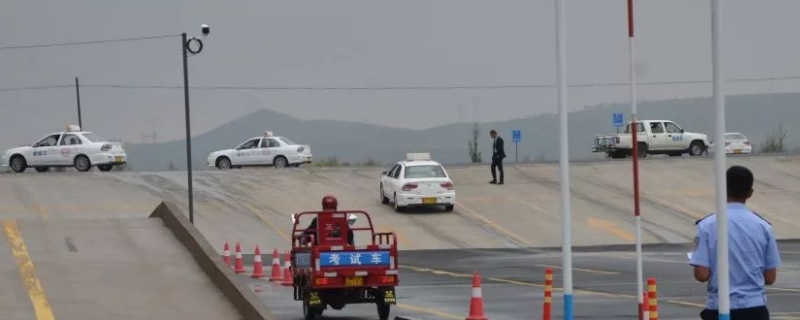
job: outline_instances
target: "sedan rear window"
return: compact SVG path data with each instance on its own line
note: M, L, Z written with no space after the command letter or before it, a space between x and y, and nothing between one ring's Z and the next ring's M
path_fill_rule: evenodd
M438 165L424 165L422 166L407 166L405 169L405 179L414 178L447 178L443 168Z
M741 134L728 134L727 136L726 134L726 139L731 140L745 140L746 138Z

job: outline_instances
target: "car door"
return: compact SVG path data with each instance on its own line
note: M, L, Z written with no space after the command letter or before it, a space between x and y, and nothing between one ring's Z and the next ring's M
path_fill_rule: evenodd
M265 160L265 164L272 164L276 155L283 155L287 157L287 161L289 158L286 151L288 151L286 147L281 145L281 144L277 139L273 138L265 138L263 144L265 148L264 152L266 156Z
M649 148L651 150L661 150L670 148L670 144L668 143L667 134L664 129L664 126L662 122L650 122L650 138L651 142Z
M677 150L681 150L689 148L688 141L684 140L683 130L673 122L664 122L666 130L667 136L667 141L669 144L669 149Z
M58 145L57 152L54 152L53 158L53 165L69 165L73 164L73 160L75 156L82 151L82 142L79 136L69 133L63 135Z
M399 167L399 164L395 164L387 173L382 175L381 179L381 183L384 195L388 196L389 198L392 193L393 189L392 184L392 182L395 170Z
M254 154L257 152L261 138L253 138L242 144L237 148L235 153L233 163L240 165L250 165L254 163Z
M51 159L57 151L57 144L62 134L58 133L59 134L52 134L44 138L38 142L33 146L32 154L30 159L26 159L30 166L49 165L53 163L54 159Z
M402 164L398 164L398 166L392 176L390 186L391 184L392 189L390 194L394 194L396 192L401 192L402 187L404 183L403 173L404 169L404 167Z

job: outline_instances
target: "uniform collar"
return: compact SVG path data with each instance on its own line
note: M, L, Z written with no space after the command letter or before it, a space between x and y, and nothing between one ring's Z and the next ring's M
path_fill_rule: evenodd
M746 209L746 208L745 204L736 202L732 203L727 203L727 208L730 209Z

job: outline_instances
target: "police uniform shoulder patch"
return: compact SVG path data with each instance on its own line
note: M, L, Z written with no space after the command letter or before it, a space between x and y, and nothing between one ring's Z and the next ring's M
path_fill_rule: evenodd
M702 221L707 218L713 215L713 213L711 213L700 219L696 220L695 224L697 225Z
M772 224L766 219L755 212L753 211L751 211L754 215L761 219L770 225Z

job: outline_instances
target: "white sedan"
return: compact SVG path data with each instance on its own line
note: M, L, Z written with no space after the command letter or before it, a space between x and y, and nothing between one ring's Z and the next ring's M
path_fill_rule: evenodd
M245 166L272 166L279 167L298 166L302 164L308 164L312 163L312 156L309 145L301 145L297 144L285 137L279 136L273 136L271 132L267 131L263 136L250 138L235 148L217 151L210 153L207 158L207 166L222 169L239 168Z
M409 153L405 161L397 162L389 171L384 171L380 181L380 198L383 204L393 203L396 212L402 212L404 208L415 206L444 206L446 211L453 211L456 199L454 184L443 167L438 162L430 160L430 156L426 153Z
M749 139L742 133L735 132L733 133L725 133L725 154L752 154L752 145ZM709 154L713 154L715 151L715 147L714 143L710 143L708 150Z
M2 167L10 167L15 173L21 173L31 166L38 172L46 172L51 167L69 167L74 166L78 171L85 172L96 166L102 171L110 171L115 165L124 165L127 161L127 155L120 142L111 142L91 132L81 130L79 126L71 125L63 132L51 133L32 145L6 150L2 157Z

